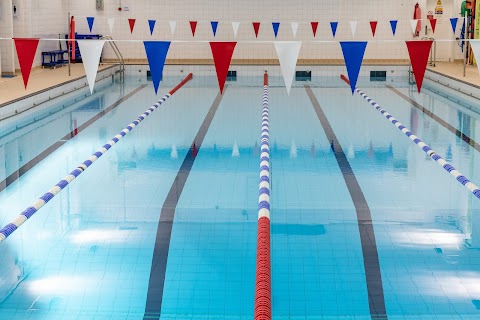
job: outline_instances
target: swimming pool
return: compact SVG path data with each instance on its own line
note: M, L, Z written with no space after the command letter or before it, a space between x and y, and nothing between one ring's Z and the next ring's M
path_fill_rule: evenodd
M7 239L0 244L0 319L143 319L251 319L253 315L262 95L262 80L229 84L221 97L213 80L196 77ZM347 86L335 78L329 88L311 82L307 89L298 81L289 96L274 78L269 89L270 102L272 311L274 319L380 319L384 309L389 319L476 319L480 317L479 201L356 94L352 97ZM0 225L6 224L162 96L155 97L150 84L129 80L124 86L116 83L74 103L54 102L42 112L31 112L2 125L0 157L5 159L5 168L1 168ZM382 84L364 88L369 95L474 182L480 181L475 143L479 110L459 105L425 88L420 96L410 88L394 82L393 89ZM159 92L166 92L179 81L164 82ZM437 116L441 122L419 109L420 105Z

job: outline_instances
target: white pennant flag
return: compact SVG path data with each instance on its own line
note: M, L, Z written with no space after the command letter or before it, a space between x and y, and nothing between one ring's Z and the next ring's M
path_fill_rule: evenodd
M352 37L355 38L356 28L357 30L357 21L351 21L349 22L352 34Z
M412 33L414 34L416 33L417 25L419 20L418 19L415 19L410 21L411 23Z
M291 25L294 38L295 38L298 30L298 26L299 26L298 22L291 22Z
M234 34L235 39L237 36L238 31L240 24L240 22L232 22L232 26Z
M109 27L110 33L111 35L113 32L114 25L115 21L114 18L109 18L107 21Z
M470 45L474 54L474 56L477 62L477 67L480 71L480 63L478 63L480 60L480 40L476 39L475 40L471 39L472 40L469 40Z
M175 31L176 25L176 21L170 21L169 23L172 35L173 36Z
M300 41L275 41L275 47L280 64L285 84L287 90L287 94L289 95L295 72L296 65L302 42Z
M238 157L240 156L239 149L237 142L236 140L234 143L234 144L232 152L232 157Z
M90 88L91 94L93 94L93 91L101 55L105 40L77 40L81 55L88 83Z

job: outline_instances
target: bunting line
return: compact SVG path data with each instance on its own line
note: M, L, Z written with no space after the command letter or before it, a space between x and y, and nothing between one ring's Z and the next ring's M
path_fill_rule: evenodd
M193 75L190 73L179 85L168 93L131 123L118 134L110 140L87 159L62 180L60 181L41 197L25 210L10 223L0 229L0 242L4 241L8 237L43 207L48 202L52 199L59 193L69 184L81 174L85 171L97 160L137 126L158 108L182 86L191 79Z

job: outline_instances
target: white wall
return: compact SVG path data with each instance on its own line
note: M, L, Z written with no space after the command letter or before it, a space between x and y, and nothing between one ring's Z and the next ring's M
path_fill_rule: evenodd
M11 38L13 34L13 21L11 12L12 8L11 0L2 0L0 3L0 37L7 38ZM11 40L0 40L0 46L1 68L2 75L5 74L10 75L14 73L14 57L13 44Z
M186 41L173 43L168 56L171 59L211 59L211 53L207 42L212 40L227 41L234 40L231 21L242 22L237 39L239 41L233 59L277 59L272 43L274 37L271 22L276 21L281 23L278 40L294 40L290 24L293 20L300 23L296 40L304 41L299 59L341 59L342 55L338 40L353 40L348 22L352 20L359 21L355 40L369 40L365 59L409 59L404 41L412 39L410 20L413 16L413 7L417 0L397 0L393 1L377 0L348 1L306 0L293 1L289 0L181 0L105 0L104 10L96 11L95 0L78 1L66 0L2 0L2 2L16 2L21 10L18 19L14 22L15 36L33 36L43 38L58 38L58 34L66 35L68 28L68 11L76 17L77 32L82 33L89 33L86 19L87 15L96 17L93 32L105 35L110 33L107 23L108 18L115 18L114 40L134 40L138 42L118 42L122 52L127 59L146 59L141 40L163 40ZM442 0L446 9L444 21L439 21L435 39L452 39L454 35L450 32L448 19L459 11L461 0ZM439 44L439 58L446 59L459 56L459 47L454 43ZM58 42L41 41L35 65L39 65L41 51L49 50L58 48ZM254 36L251 21L258 21L262 23L258 40ZM339 25L336 39L332 38L329 21L338 21ZM425 18L432 0L418 0ZM192 37L188 20L198 20L196 38ZM211 33L210 20L220 21L216 39ZM153 37L149 33L147 19L157 19L156 27ZM396 37L392 36L389 21L395 19L399 20ZM317 37L313 38L309 21L319 21ZM375 38L372 37L369 24L371 20L379 21ZM134 34L130 34L127 18L137 18ZM169 20L177 21L175 36L170 35ZM114 58L113 54L107 46L104 56ZM120 4L123 9L128 6L129 11L117 11ZM314 42L316 40L333 42Z

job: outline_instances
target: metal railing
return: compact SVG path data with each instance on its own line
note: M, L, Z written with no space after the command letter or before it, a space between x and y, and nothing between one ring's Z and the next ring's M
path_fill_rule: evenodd
M429 40L433 41L433 46L431 51L430 52L430 58L429 65L435 67L436 65L436 42L434 38L428 37L424 37L420 40Z
M117 57L119 63L120 71L119 69L120 76L120 80L123 81L124 81L125 75L125 64L123 56L120 51L118 47L111 36L106 35L106 36L101 37L101 40L109 40L111 41L107 41L110 45L112 49Z

